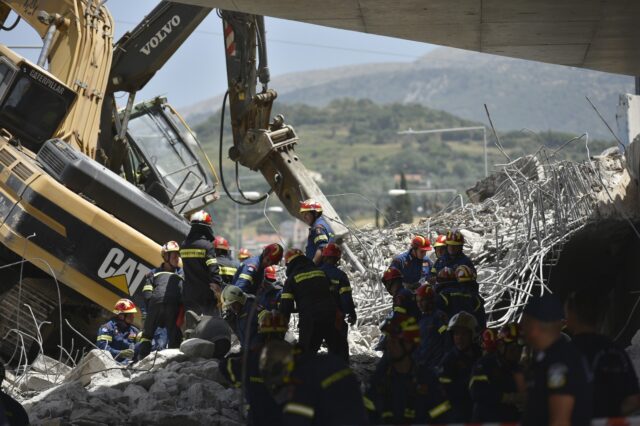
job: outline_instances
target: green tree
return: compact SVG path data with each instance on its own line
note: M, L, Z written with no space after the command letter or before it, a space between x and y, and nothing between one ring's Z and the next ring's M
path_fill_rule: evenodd
M413 223L413 211L411 199L409 194L404 194L402 195L393 196L387 212L388 219L393 223ZM408 190L404 172L401 172L400 177L400 189Z

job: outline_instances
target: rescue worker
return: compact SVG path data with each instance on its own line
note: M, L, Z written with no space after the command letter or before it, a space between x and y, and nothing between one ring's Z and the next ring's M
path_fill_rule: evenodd
M597 332L600 316L601 299L587 291L571 293L565 301L566 328L572 333L572 342L586 358L594 379L593 408L593 418L605 418L629 416L640 408L640 392L636 372L625 350L619 347L609 338Z
M278 264L283 256L283 247L276 243L265 246L260 255L247 259L241 264L231 282L248 294L256 295L259 287L264 279L264 271L266 267Z
M420 333L420 344L415 353L415 357L416 363L433 368L439 365L443 357L446 344L446 334L448 322L448 318L444 312L436 308L436 299L438 296L430 284L423 284L416 292L416 301L421 313L418 322Z
M451 318L461 311L471 313L475 318L478 325L478 330L483 330L486 326L486 315L484 305L484 300L480 297L478 293L465 286L469 282L475 279L475 275L471 269L465 265L461 265L455 270L456 284L448 284L443 286L439 292L440 298L440 308Z
M0 389L0 425L5 426L25 426L30 424L28 415L22 405L11 396ZM6 373L5 372L4 361L0 359L0 386L5 378Z
M395 256L390 264L389 268L394 268L400 271L403 277L404 281L403 285L410 290L415 291L424 280L426 278L424 269L423 268L424 262L427 257L427 253L432 249L430 241L425 237L417 234L412 240L409 250Z
M315 425L322 426L347 425L366 425L366 415L358 381L354 373L342 359L331 354L320 354L305 352L296 356L293 346L284 341L270 341L263 350L259 362L261 374L268 389L276 402L284 404L282 425L289 426Z
M186 310L190 310L199 315L219 316L219 310L217 306L217 298L221 291L222 281L213 243L214 239L211 214L201 210L193 214L190 219L191 229L185 240L181 245L180 255L182 259L185 278L183 290L183 299Z
M183 280L182 272L180 268L180 248L177 242L170 241L162 246L161 253L163 260L161 267L151 271L146 275L143 290L143 294L146 304L146 314L140 346L140 358L146 357L152 349L152 341L155 340L154 350L161 350L167 348L178 348L181 340L181 335L177 324L182 302ZM164 333L157 333L158 328L164 329Z
M444 356L439 369L439 381L443 386L452 405L452 422L467 422L471 419L473 406L469 391L469 386L472 368L481 355L480 349L474 341L476 336L477 324L474 316L466 312L462 311L451 318L448 325L453 341L453 346Z
M235 320L229 323L240 342L242 350L248 350L249 347L254 344L258 329L258 312L255 297L245 294L239 287L233 286L226 286L221 295L222 305L223 311L231 311Z
M243 388L248 407L247 424L253 426L268 426L279 425L283 423L282 413L283 405L275 402L265 385L259 370L259 361L262 348L271 341L283 341L287 330L286 319L277 311L262 310L258 315L258 335L254 346L250 348L246 362L243 357L236 354L227 357L226 361L220 364L219 371L224 379L236 387L241 387L244 376L245 383ZM247 363L247 373L243 376L243 362Z
M409 315L417 319L420 315L414 294L403 286L404 279L401 272L395 268L391 267L385 271L382 278L382 282L385 288L392 297L393 299L392 311L391 316L399 314Z
M221 236L216 236L214 240L214 248L219 268L222 281L222 286L230 285L240 265L240 263L233 259L231 255L229 242Z
M316 353L324 340L330 353L342 356L344 352L343 338L336 325L336 305L330 291L330 282L326 275L299 249L291 249L286 252L285 259L287 276L281 297L280 311L288 318L294 310L294 300L299 314L299 344L304 352Z
M380 360L365 392L364 403L369 415L370 424L421 424L435 422L447 422L451 406L433 370L426 365L419 365L415 362L414 353L421 340L417 323L413 317L405 315L386 322L382 330L386 336L385 340L387 357Z
M128 299L120 299L116 303L112 312L116 315L105 324L101 325L98 332L96 345L100 349L108 351L113 357L118 362L125 365L131 362L137 354L136 345L139 332L138 328L133 325L134 315L138 311L134 303Z
M519 364L524 343L520 335L517 324L513 323L504 326L500 329L496 343L496 350L485 354L474 366L469 384L469 388L474 405L472 422L518 422L521 417L526 397L526 385L523 371Z
M337 266L341 258L341 249L334 243L329 243L323 249L320 269L324 272L331 283L331 292L334 298L335 303L338 308L336 322L339 326L339 330L342 336L341 342L344 344L343 351L343 358L347 361L349 356L348 339L348 326L344 319L346 317L348 324L352 326L356 323L357 317L352 296L352 291L349 279L345 272Z
M527 400L522 421L522 425L590 425L592 409L592 385L586 360L575 346L562 337L561 331L563 326L563 307L559 299L553 294L547 293L542 296L530 298L524 310L521 326L527 343L535 352L531 370L532 379L528 383Z
M463 265L469 266L475 275L476 269L471 260L467 255L462 252L464 245L464 237L460 231L456 229L456 230L447 232L447 251L441 258L440 256L434 265L435 271L437 274L443 267L449 267L455 271L458 266Z
M239 252L238 253L238 258L239 262L242 262L247 259L252 257L252 255L247 248L240 248Z
M282 283L277 280L277 274L276 267L272 265L265 268L264 273L264 278L256 296L257 301L259 306L259 310L267 310L271 311L277 309L279 304L282 291Z
M299 212L301 213L303 221L310 227L305 251L305 255L317 265L321 262L322 250L326 245L334 240L334 236L332 228L322 215L323 210L320 203L313 199L309 199L300 203L300 207Z

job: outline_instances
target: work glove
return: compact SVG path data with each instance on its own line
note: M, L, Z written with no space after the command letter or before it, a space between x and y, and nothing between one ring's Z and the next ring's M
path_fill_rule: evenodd
M124 359L132 359L134 355L134 350L132 349L124 349L123 351L122 349L118 355L119 358Z
M347 314L347 322L352 326L356 323L357 319L357 315L354 313L352 314Z

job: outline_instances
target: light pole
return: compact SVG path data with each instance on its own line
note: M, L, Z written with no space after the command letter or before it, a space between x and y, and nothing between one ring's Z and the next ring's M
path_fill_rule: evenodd
M482 126L472 126L470 127L447 128L443 129L421 130L415 130L411 129L404 131L397 132L397 134L402 135L430 134L443 133L459 132L464 131L468 131L483 130L483 145L484 165L485 177L489 176L488 175L488 169L487 148L486 127Z

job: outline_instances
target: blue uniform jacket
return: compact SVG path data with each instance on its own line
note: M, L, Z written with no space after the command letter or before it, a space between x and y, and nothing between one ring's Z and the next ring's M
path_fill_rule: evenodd
M461 352L454 346L446 353L438 370L439 381L443 386L452 405L453 409L453 421L458 422L469 422L472 415L472 402L469 390L469 384L473 366L480 357L480 350L478 346L473 346L470 354Z
M420 365L424 364L428 367L434 368L439 365L443 357L445 348L448 319L447 315L442 311L437 309L428 314L422 313L418 321L420 332L421 341L419 346L414 353L416 363Z
M403 282L412 284L420 282L423 277L423 259L418 259L411 254L411 249L395 256L389 266L399 270L403 276Z
M437 377L431 368L415 366L408 374L401 374L394 370L387 359L383 358L378 364L365 393L364 402L368 412L371 424L424 424L433 422L442 423L448 422L451 406L442 387L439 383Z
M115 319L112 319L98 328L97 345L99 349L106 350L118 361L125 361L118 359L118 356L122 350L132 348L136 343L136 339L139 333L139 329L132 325L130 325L124 329L119 328Z
M264 277L264 268L261 267L261 255L247 259L242 263L241 263L234 276L232 282L232 284L240 288L246 293L256 295L258 288Z
M331 282L331 291L341 312L346 315L348 314L355 315L355 307L352 296L352 290L349 279L345 272L340 269L335 265L328 264L324 264L319 267L324 272Z
M473 422L516 422L520 420L521 414L516 404L503 402L506 394L515 394L518 390L515 377L517 373L522 374L520 367L504 364L495 353L483 356L474 366L469 384L469 388L474 405L473 412Z
M254 308L256 302L254 297L249 296L247 299L241 311L237 316L237 319L235 323L236 329L234 330L241 344L242 349L245 350L246 344L250 348L255 344L258 333L258 311L257 306Z
M265 309L270 311L278 309L281 295L283 288L281 282L274 283L264 283L262 287L258 291L256 297L257 302L259 306L258 309L261 310L265 310Z
M332 228L322 216L319 216L310 228L305 252L306 257L313 259L318 249L321 249L329 243L334 241L334 236Z

